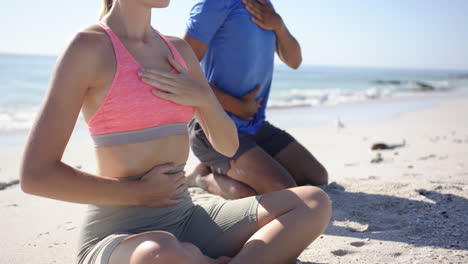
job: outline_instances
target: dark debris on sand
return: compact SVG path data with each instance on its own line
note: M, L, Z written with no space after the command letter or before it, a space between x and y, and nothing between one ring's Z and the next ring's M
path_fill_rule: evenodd
M19 180L13 180L9 182L0 182L0 190L3 190L8 188L19 184Z

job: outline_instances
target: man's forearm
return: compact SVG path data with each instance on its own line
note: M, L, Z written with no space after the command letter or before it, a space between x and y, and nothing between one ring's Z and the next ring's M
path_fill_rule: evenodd
M301 65L302 61L302 57L301 48L299 43L289 31L283 22L283 26L277 30L274 31L277 37L276 48L278 54L282 61L287 64L290 68L297 69Z
M210 85L215 95L225 111L237 114L238 109L242 109L243 105L242 101L239 99L222 91L217 87L214 85L210 83Z

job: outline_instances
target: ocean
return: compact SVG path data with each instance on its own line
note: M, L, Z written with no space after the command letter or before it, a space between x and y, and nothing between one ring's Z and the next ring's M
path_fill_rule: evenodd
M274 79L268 107L276 113L277 109L302 107L302 112L313 112L313 109L323 106L337 106L351 103L377 101L392 98L417 98L429 94L437 94L460 90L468 89L468 72L441 70L415 70L393 69L356 68L334 67L303 66L298 70L292 70L278 64L275 68ZM52 56L43 56L8 54L0 54L0 135L27 131L31 126L48 85L51 72L55 63L56 57Z

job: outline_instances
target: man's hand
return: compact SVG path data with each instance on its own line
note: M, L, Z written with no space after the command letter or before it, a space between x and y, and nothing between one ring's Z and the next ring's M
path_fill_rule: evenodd
M281 29L285 26L281 17L274 9L271 3L264 0L242 0L242 1L246 8L249 13L253 15L253 18L250 19L261 28L267 30L276 31Z
M257 113L259 108L261 107L261 103L263 99L262 97L255 99L255 97L260 90L262 89L262 85L257 85L256 88L244 95L240 100L242 103L242 108L232 114L234 114L243 120L250 121L254 119L253 115L254 116Z

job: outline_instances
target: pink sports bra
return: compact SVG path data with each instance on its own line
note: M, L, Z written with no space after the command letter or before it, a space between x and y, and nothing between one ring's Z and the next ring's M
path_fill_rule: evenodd
M87 123L89 130L96 147L142 142L173 135L187 134L187 124L192 118L194 114L194 107L180 105L155 96L151 91L154 87L142 82L137 73L142 67L130 53L108 25L101 23L99 25L105 30L112 43L116 58L116 72L111 85L102 103ZM174 59L184 67L187 68L185 61L177 50L163 35L156 31L169 48ZM178 73L174 68L171 72Z

